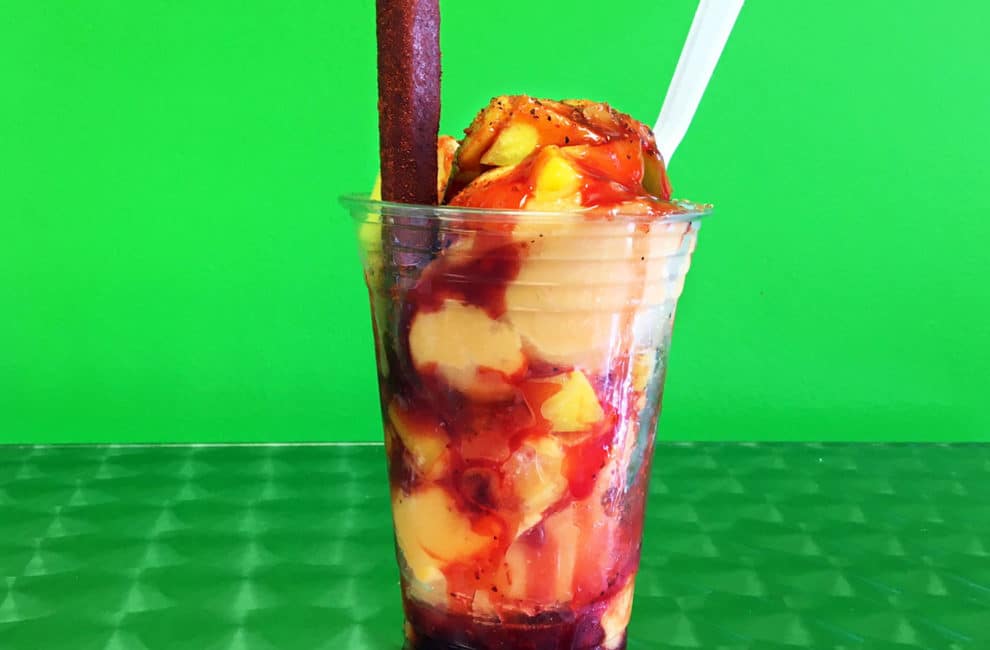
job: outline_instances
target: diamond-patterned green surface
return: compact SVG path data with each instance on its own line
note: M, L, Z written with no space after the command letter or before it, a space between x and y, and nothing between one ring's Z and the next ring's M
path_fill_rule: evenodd
M377 447L0 447L0 650L288 649L399 650L401 622L382 450ZM659 445L631 634L630 650L693 648L716 650L772 650L788 648L990 649L990 446L913 445Z

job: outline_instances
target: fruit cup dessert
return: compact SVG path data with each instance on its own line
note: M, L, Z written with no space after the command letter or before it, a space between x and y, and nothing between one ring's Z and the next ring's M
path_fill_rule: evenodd
M639 558L649 471L672 322L704 208L670 200L671 189L650 129L602 103L507 96L493 99L471 124L463 140L439 139L436 208L351 199L347 201L359 222L374 321L393 514L409 645L413 649L534 650L623 649Z

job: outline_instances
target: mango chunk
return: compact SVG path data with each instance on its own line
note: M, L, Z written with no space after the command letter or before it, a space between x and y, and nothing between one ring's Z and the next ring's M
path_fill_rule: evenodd
M599 131L626 139L637 141L643 156L642 186L650 194L665 201L671 199L671 187L666 171L665 164L656 146L654 134L648 126L614 109L607 104L584 100L564 100L565 104L580 109L583 117Z
M451 174L456 152L459 146L459 142L451 136L445 135L438 136L438 170L437 181L438 201L442 202L445 194L447 185Z
M590 220L576 212L573 219L551 224L537 222L518 224L513 233L515 239L524 243L527 251L516 277L507 287L505 296L508 318L534 356L551 363L585 367L596 371L607 365L609 351L623 313L632 308L633 291L641 285L642 254L638 249L638 239L643 236L628 222Z
M632 387L635 391L640 392L645 391L653 374L656 362L656 352L651 349L637 351L634 358L632 368Z
M481 156L480 161L483 165L500 166L509 166L517 164L529 155L539 145L539 134L536 128L530 124L523 122L510 124L501 130L486 152Z
M581 208L583 176L573 159L563 153L561 148L554 145L548 145L519 162L489 169L475 178L451 200L450 205L504 209L523 209L533 211L573 211ZM533 128L524 124L511 128L528 129ZM527 225L524 220L515 227L524 229ZM526 238L516 236L517 241Z
M421 370L434 366L441 377L452 387L476 399L486 401L500 399L511 393L512 387L502 377L515 374L523 368L525 361L520 337L510 325L490 318L482 309L453 300L446 300L438 311L420 313L415 316L409 334L410 351L415 366ZM498 373L483 372L491 369Z
M365 221L358 227L358 235L359 243L367 258L366 264L370 271L376 287L381 283L381 270L383 265L382 252L381 217L378 212L372 212L367 214ZM369 197L373 200L381 200L381 175L378 173Z
M670 200L672 193L672 188L666 170L665 165L659 154L657 153L650 155L644 155L644 174L642 184L645 190L651 194L663 200Z
M574 504L547 518L545 524L546 535L556 547L557 557L554 585L555 598L559 602L569 602L574 596L574 579L577 566L580 532L574 521Z
M423 603L436 607L445 606L448 600L447 580L442 573L428 581L421 581L418 579L408 581L407 592L408 596L417 601Z
M540 536L541 541L535 544L526 536L519 537L508 547L498 584L499 592L510 598L527 601L538 600L543 607L554 601L558 603L569 603L575 595L575 577L580 568L578 562L581 534L575 523L575 509L573 504L545 518Z
M604 413L594 389L583 372L576 370L569 373L558 375L547 380L557 383L561 386L560 391L548 398L541 407L542 416L551 423L553 432L563 433L585 431L604 419Z
M476 617L489 618L496 618L497 612L492 602L491 596L492 592L488 589L478 589L475 593L472 602L472 612Z
M560 147L549 145L541 149L534 162L532 195L525 203L525 209L536 211L578 210L581 205L581 189L582 175L571 159L562 153Z
M447 446L447 437L438 422L415 417L403 410L394 400L388 408L389 419L398 437L412 458L414 467L419 474L432 478L436 478L443 474L445 464L443 461Z
M553 438L547 436L525 442L504 465L505 473L512 483L516 495L519 500L521 520L516 536L524 533L541 520L544 511L559 500L564 494L568 486L567 480L562 474L564 451L560 443Z
M466 135L456 155L453 182L462 186L455 189L458 191L482 172L481 159L511 116L516 99L511 97L502 96L493 98L489 104L480 111L466 130Z
M499 592L507 598L518 600L526 600L529 582L530 550L523 540L515 540L507 550L502 565L497 575L497 585Z
M634 576L631 576L624 587L612 599L602 616L601 624L605 634L603 646L609 650L614 650L620 647L625 636L625 632L631 616L634 588Z
M528 196L528 185L524 188L521 183L514 182L517 175L518 165L491 168L475 177L471 183L465 187L450 200L449 204L453 206L464 206L476 208L511 209L520 209Z
M571 313L550 311L543 313L532 311L521 311L511 315L512 324L525 338L527 344L535 356L552 363L571 364L581 363L596 368L602 367L607 363L608 344L612 335L614 326L613 313L579 312Z
M518 163L540 145L591 144L604 142L607 138L596 131L583 115L580 108L554 101L518 95L495 97L480 111L466 131L466 135L457 153L452 180L447 195L451 199L487 169Z
M442 568L450 563L466 560L488 549L493 543L492 537L474 532L470 520L457 509L457 505L444 489L434 486L407 495L399 492L394 495L392 503L394 524L397 543L407 564L416 580L423 582L437 582L442 576Z

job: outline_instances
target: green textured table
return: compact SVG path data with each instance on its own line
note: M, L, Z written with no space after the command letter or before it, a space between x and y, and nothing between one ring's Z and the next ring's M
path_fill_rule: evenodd
M0 650L279 649L398 650L402 637L382 450L375 446L233 447L0 447ZM703 648L725 650L795 648L990 649L990 446L661 444L657 452L643 559L630 634L630 649Z

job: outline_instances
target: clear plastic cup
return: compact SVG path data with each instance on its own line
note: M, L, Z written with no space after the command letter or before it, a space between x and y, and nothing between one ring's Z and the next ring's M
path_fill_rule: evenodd
M644 508L674 314L706 207L680 203L681 212L660 219L634 215L593 216L572 212L546 213L392 204L351 196L341 198L357 225L374 326L396 543L406 621L407 647L416 650L457 648L464 650L579 650L624 648L640 554Z

